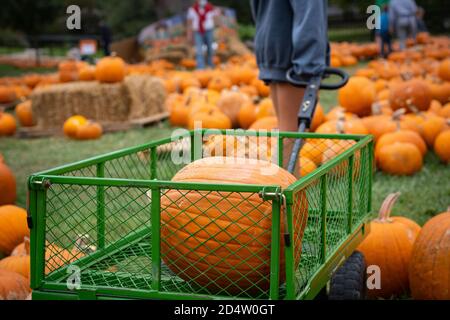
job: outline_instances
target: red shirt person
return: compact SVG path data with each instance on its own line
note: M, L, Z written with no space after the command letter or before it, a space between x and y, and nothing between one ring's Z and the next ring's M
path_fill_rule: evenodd
M188 11L187 17L188 23L187 29L188 31L188 39L192 39L193 36L196 48L197 69L204 69L207 64L209 67L213 67L213 56L214 30L215 24L214 19L216 15L216 9L212 4L205 0L198 0ZM205 48L206 46L206 63L205 65Z

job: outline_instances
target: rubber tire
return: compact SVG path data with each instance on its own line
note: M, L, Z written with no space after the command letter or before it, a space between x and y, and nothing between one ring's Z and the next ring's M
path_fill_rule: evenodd
M328 296L329 300L364 300L366 297L366 265L364 256L360 251L355 251L335 273L332 277L330 283L329 295Z

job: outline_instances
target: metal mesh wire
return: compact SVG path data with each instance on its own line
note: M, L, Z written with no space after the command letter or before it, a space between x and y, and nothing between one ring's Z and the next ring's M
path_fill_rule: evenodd
M69 277L63 268L75 264L81 268L81 284L96 287L149 290L154 289L156 280L160 292L269 299L270 275L272 202L262 200L257 193L235 191L231 192L185 190L181 188L160 188L160 263L153 261L153 240L151 217L152 197L150 187L122 186L106 186L54 183L46 192L45 219L45 281L64 283ZM293 194L292 213L307 209L308 213L295 218L293 228L294 260L297 264L295 276L297 294L303 290L312 276L339 246L352 229L362 222L368 212L369 152L369 147L364 147L353 156L353 166L350 174L350 158L345 159ZM155 178L169 181L185 164L175 160L191 153L189 138L104 161L104 178L149 180ZM301 155L313 161L320 168L356 142L345 140L309 139ZM64 176L98 177L97 165L93 165L69 173ZM267 154L271 160L278 147L278 141L271 139L269 151L258 147L257 158ZM281 246L280 255L280 292L283 297L285 275L284 264L285 256ZM244 155L250 157L248 150L259 145L246 142ZM160 268L159 278L155 278L155 266ZM204 153L209 144L205 141Z

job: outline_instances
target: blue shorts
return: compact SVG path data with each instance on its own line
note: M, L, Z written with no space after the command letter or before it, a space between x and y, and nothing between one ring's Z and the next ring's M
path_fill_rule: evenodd
M327 0L251 0L252 11L256 24L255 51L260 72L259 78L267 82L287 82L286 73L292 67L297 75L306 77L322 73L329 63L329 49L327 31Z

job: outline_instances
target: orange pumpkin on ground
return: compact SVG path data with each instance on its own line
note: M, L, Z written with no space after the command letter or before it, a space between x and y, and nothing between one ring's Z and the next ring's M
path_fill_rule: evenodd
M450 103L447 103L447 104L443 106L443 107L440 111L440 116L446 118L450 118Z
M211 79L208 84L208 89L213 90L220 92L225 89L227 89L231 88L232 84L231 80L227 77L223 75L214 75Z
M255 290L259 292L268 290L270 282L271 204L262 200L258 194L192 191L184 192L169 190L161 197L161 258L169 268L184 280L195 283L212 291L227 294ZM186 182L231 183L265 185L278 185L283 189L296 181L295 177L283 169L265 161L234 158L210 157L193 162L179 171L172 180L176 182ZM294 265L298 264L301 253L301 240L309 207L304 193L298 193L298 206L293 207L294 233L299 235L294 242ZM285 280L284 253L284 244L280 245L280 283ZM282 223L281 233L285 227ZM196 248L195 251L188 248Z
M376 93L375 87L372 81L364 77L355 76L350 79L346 86L339 90L338 97L340 105L347 111L356 114L360 116L364 116L370 114L371 110L371 104L375 101Z
M0 103L5 104L13 102L13 101L17 99L16 92L12 86L0 86Z
M31 277L30 276L30 255L29 238L25 236L24 247L25 250L24 254L17 255L12 255L1 260L0 261L0 270L6 270L15 272L27 278Z
M29 280L21 275L17 273L5 270L0 270L0 300L24 300L29 296L30 292Z
M450 81L450 59L445 59L439 66L438 73L440 78L446 81Z
M59 75L59 81L63 83L68 82L78 81L79 79L79 71L77 62L74 60L68 60L60 63L58 67L59 71L58 73Z
M119 57L112 56L110 57L106 57L101 59L97 64L95 73L96 75L96 79L101 82L110 83L120 82L124 80L126 73L126 69L125 62Z
M0 206L0 252L4 253L8 255L13 251L16 246L23 242L24 237L29 237L30 233L27 224L26 217L27 219L27 214L25 210L21 208L11 205Z
M257 111L256 106L252 103L245 103L239 111L238 118L240 127L244 129L248 129L257 119L256 115Z
M75 115L66 120L64 124L63 129L65 135L71 138L76 138L77 132L79 128L80 127L86 124L89 121L83 116L79 115Z
M450 122L442 117L436 116L431 115L426 117L421 125L421 132L423 137L428 145L432 148L437 137L441 132L450 129Z
M325 151L327 146L326 145L326 140L314 139L307 139L300 152L300 157L304 158L308 158L314 162L316 166L320 166L322 163L323 154Z
M418 148L423 156L427 153L427 147L425 142L420 135L416 132L409 130L399 130L394 132L385 134L378 140L376 145L375 152L376 157L382 148L388 145L398 142L412 143Z
M259 94L259 96L264 97L268 97L270 94L270 87L265 84L264 81L263 81L259 79L254 79L251 83L251 85L255 87L257 90Z
M360 134L364 135L369 133L361 120L357 118L353 119L346 119L342 118L340 119L327 121L317 128L316 133L329 134L339 133L342 134Z
M200 124L202 128L215 129L231 129L232 125L231 120L224 114L219 110L212 109L205 112L198 112L190 117L188 126L191 130L196 128L196 123Z
M414 79L413 80L402 82L392 87L389 98L390 104L393 110L404 109L409 111L413 111L416 109L420 111L426 111L430 106L432 98L432 94L430 89L427 83L424 80Z
M261 118L256 121L250 126L249 130L268 130L268 131L279 128L278 127L278 120L276 117L271 116L267 117Z
M82 81L92 81L96 80L96 68L92 66L85 66L79 70L79 80Z
M445 212L434 217L425 224L415 242L412 253L409 270L409 278L412 297L419 300L450 300L450 239L449 235L450 225L450 208Z
M357 249L364 254L367 266L374 265L379 266L381 273L381 288L368 290L368 296L372 298L380 297L383 298L389 298L403 294L409 290L408 271L409 266L414 243L420 231L420 227L413 221L403 217L390 217L392 208L400 193L395 193L389 195L382 204L378 218L371 222L371 230L368 236Z
M87 123L78 127L76 134L76 138L80 140L93 140L98 139L102 136L103 132L103 130L102 126L98 123L92 121L88 121Z
M0 136L13 136L16 131L17 126L15 118L11 115L0 111Z
M308 175L318 168L317 167L316 165L313 161L306 157L300 157L299 159L299 163L298 163L300 172L300 176L303 177Z
M13 204L15 203L17 194L16 193L16 180L14 175L11 170L3 161L3 159L0 159L0 205Z
M313 119L311 123L311 131L314 132L319 126L325 122L325 114L322 106L318 103L315 111Z
M30 127L34 125L34 123L32 111L32 104L31 100L28 100L21 103L16 106L15 111L16 115L19 120L20 124L25 127Z
M440 159L443 163L449 164L450 162L450 130L446 130L442 132L436 137L436 139L434 145L434 150L436 154Z
M169 120L172 126L175 126L186 127L188 123L188 120L190 112L190 108L182 104L178 105L179 104L175 104L170 111L170 113Z
M378 153L377 162L382 171L394 175L412 175L422 169L423 163L423 158L421 153L417 146L411 143L398 142L390 144L380 149Z
M275 113L274 105L272 99L268 98L265 98L261 100L257 106L256 116L257 120L262 118L276 116L276 111Z
M223 91L219 100L217 101L217 105L222 112L230 118L233 127L238 127L239 123L239 113L241 108L245 105L250 103L250 100L247 95L237 91Z
M30 241L28 237L25 237L23 242L15 247L13 251L11 252L10 256L20 256L29 255L29 245L30 245L29 241Z

